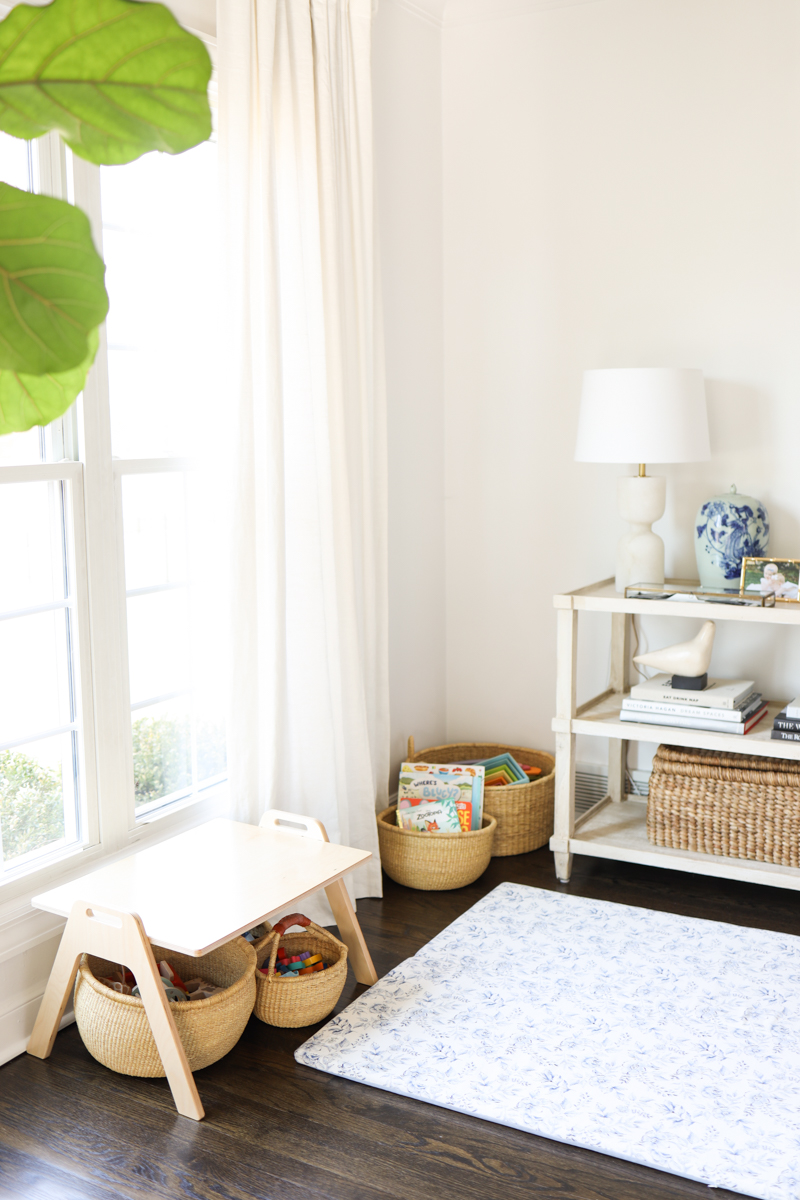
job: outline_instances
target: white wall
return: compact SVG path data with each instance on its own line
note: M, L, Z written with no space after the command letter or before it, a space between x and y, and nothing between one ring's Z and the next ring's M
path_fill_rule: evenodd
M668 477L668 512L656 528L667 542L667 574L695 576L692 525L699 503L732 483L765 501L772 517L771 552L800 558L800 494L797 467L800 402L800 8L795 0L603 0L580 4L486 4L449 0L443 28L444 308L447 467L447 737L490 736L550 747L555 655L552 593L612 575L616 540L624 527L616 514L615 467L575 464L572 459L582 370L598 366L697 366L708 378L713 457L711 463L661 468ZM722 675L750 673L776 698L800 692L800 647L792 634L719 626L712 671ZM599 618L585 629L580 699L607 686L607 625ZM649 645L666 644L698 626L646 621ZM602 743L579 747L579 758L599 757Z
M385 315L389 421L390 649L393 782L410 733L420 748L445 741L445 562L444 513L445 457L443 403L442 268L441 28L391 0L382 0L375 21L373 47L374 108L378 217Z

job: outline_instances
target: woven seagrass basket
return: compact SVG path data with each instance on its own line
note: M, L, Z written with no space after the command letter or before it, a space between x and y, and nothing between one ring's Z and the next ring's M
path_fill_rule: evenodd
M800 866L800 763L793 761L660 745L654 759L647 808L647 837L655 845L796 867Z
M311 921L304 932L277 934L270 926L267 934L254 944L258 967L268 964L269 974L256 973L257 994L253 1011L256 1017L269 1025L292 1028L314 1024L324 1019L333 1010L343 990L347 974L347 947L325 929ZM283 947L289 955L306 950L321 955L323 962L329 964L328 969L292 980L286 980L274 972L278 948Z
M396 806L391 806L380 813L377 819L381 865L392 880L405 886L421 890L450 890L466 886L476 880L489 866L497 823L495 818L484 816L482 829L468 832L420 832L399 828L396 823Z
M229 1052L241 1037L252 1011L256 993L256 955L252 946L243 938L238 938L200 957L191 957L155 946L151 947L157 962L166 958L182 978L200 977L226 989L204 1000L170 1002L170 1008L192 1072L197 1071L215 1062ZM80 1034L91 1055L108 1068L122 1074L144 1077L163 1077L165 1073L141 998L121 994L101 983L96 976L102 976L119 965L83 954L76 982L74 1008Z
M553 833L554 821L554 757L546 752L512 745L487 743L463 743L431 747L415 753L413 736L408 739L408 761L439 763L455 762L467 759L489 758L507 752L524 765L540 767L543 774L530 783L501 787L486 788L484 796L484 814L496 817L497 825L491 856L506 856L526 853L546 845Z

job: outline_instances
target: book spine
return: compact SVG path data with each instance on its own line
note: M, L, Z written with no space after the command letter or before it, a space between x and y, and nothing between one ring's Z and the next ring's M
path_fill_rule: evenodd
M796 741L800 741L800 731L794 732L773 729L771 733L771 737L773 740Z
M796 732L800 735L800 720L794 720L778 717L774 718L773 729L788 732Z
M676 691L668 700L664 694L664 689L660 688L656 691L647 689L645 685L636 685L631 690L631 697L636 700L642 700L653 701L662 703L675 702L694 708L701 709L709 707L732 709L745 698L744 694L738 696L722 697L715 697L713 706L709 706L700 699L702 693L696 693L693 697L691 693Z
M660 725L670 728L696 730L708 732L728 732L734 735L741 734L746 730L743 723L732 723L705 720L700 718L672 718L668 716L656 717L645 714L638 714L632 713L628 716L622 713L621 720L633 722L639 721L646 724Z
M623 709L631 711L659 713L685 718L697 710L698 717L702 711L702 719L728 721L732 723L738 723L743 721L744 717L743 711L738 709L708 708L698 709L690 708L687 713L687 705L663 703L638 699L632 700L625 699L622 705Z
M666 727L691 729L708 732L722 732L734 735L742 735L746 733L762 719L767 709L765 704L760 711L748 718L747 722L737 723L702 719L699 713L685 718L673 718L667 717L661 718L647 714L631 713L628 717L623 711L620 715L622 721L634 722L638 720L647 724L660 724Z

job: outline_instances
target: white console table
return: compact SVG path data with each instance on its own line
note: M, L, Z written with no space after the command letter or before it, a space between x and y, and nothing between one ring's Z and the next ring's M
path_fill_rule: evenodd
M740 736L620 721L621 702L629 689L630 635L633 614L685 617L800 627L800 603L780 603L768 608L686 601L627 599L615 591L613 578L572 592L553 597L557 615L557 682L556 715L552 723L556 744L555 823L550 845L555 855L556 875L561 882L569 881L574 853L588 855L800 890L800 869L753 861L659 847L647 841L645 800L626 794L626 758L628 741L641 741L789 759L800 759L800 743L770 739L773 719L787 701L770 701L768 713L748 735ZM611 659L610 686L606 691L578 707L576 697L578 619L581 612L611 613ZM577 734L609 738L608 795L575 820L575 750Z

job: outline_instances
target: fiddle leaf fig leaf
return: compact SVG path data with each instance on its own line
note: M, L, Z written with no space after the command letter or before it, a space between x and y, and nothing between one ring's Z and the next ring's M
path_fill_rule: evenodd
M81 210L61 200L25 192L0 183L0 368L35 375L64 371L79 366L87 356L87 335L103 322L109 307L104 284L105 267L93 244L89 220Z
M0 24L0 129L14 136L30 140L55 129L77 155L97 164L123 164L153 149L176 154L208 139L212 129L207 92L212 63L202 41L182 28L165 5L134 0L55 0L44 8L19 3Z
M83 388L89 370L95 358L99 342L99 332L96 328L88 335L89 350L83 362L76 367L64 372L34 376L7 370L0 371L0 436L13 432L24 431L34 426L47 424L67 411Z

